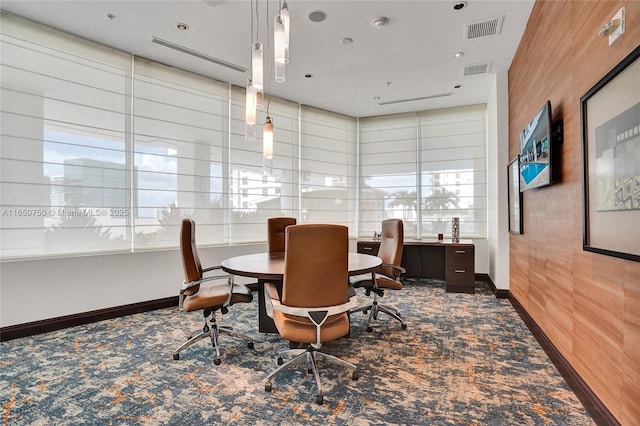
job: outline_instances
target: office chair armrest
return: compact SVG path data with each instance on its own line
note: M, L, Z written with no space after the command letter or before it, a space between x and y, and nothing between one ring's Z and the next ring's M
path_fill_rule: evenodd
M220 270L222 268L221 265L214 265L216 266L212 266L207 268L202 269L203 273L208 272L214 270Z
M201 279L188 282L183 281L179 293L179 310L182 310L185 292L189 289L207 282L217 280L226 279L229 286L229 294L228 299L226 304L228 304L232 296L232 293L234 281L233 280L234 276L230 274L226 274L222 275L218 275L206 277L201 278ZM208 270L218 269L220 268L209 268Z
M399 271L399 273L406 273L406 269L398 265L384 263L380 266L383 268L388 267L386 268L391 268L397 271Z
M229 274L224 275L219 275L200 278L202 279L192 281L188 283L183 281L182 286L181 284L180 292L183 293L190 288L210 281L224 279L230 280L232 285L234 276Z
M279 299L279 295L277 290L273 283L267 282L264 285L264 291L265 305L266 313L268 317L273 318L273 301Z
M358 306L357 297L352 297L345 304L323 307L316 307L312 308L304 307L295 307L284 305L277 299L270 299L272 311L277 311L291 315L310 318L316 325L321 325L327 317L349 311ZM316 322L312 314L315 312L326 312L326 317L317 323Z

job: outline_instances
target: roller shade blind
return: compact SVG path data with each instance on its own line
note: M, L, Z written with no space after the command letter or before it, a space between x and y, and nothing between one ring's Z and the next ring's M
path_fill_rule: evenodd
M486 108L483 104L464 107L427 111L418 114L420 131L421 185L422 213L422 234L427 235L434 235L438 233L451 234L451 218L460 217L460 235L466 238L476 237L485 238L487 233L486 164Z
M127 133L130 77L130 56L53 30L26 24L22 19L1 14L1 86L0 205L0 254L4 257L90 252L128 249L131 238L128 225L131 217L129 206L130 192L129 153L131 148Z
M417 231L417 150L417 134L416 117L414 113L360 119L360 197L359 232L361 237L371 237L374 232L381 232L381 221L388 218L400 218L404 220L405 236L415 236Z
M475 105L406 114L360 119L361 139L360 236L367 237L380 230L380 222L389 217L402 218L405 223L405 235L412 237L434 237L439 233L450 235L452 217L460 217L461 237L468 238L485 238L487 233L486 144L486 105Z
M182 217L192 217L198 225L198 244L218 244L226 242L224 220L224 157L226 117L226 106L229 85L143 59L136 58L134 66L133 105L135 195L135 248L175 246L179 238L180 225Z
M300 124L301 128L300 143L300 177L301 215L302 222L342 224L349 227L351 237L356 237L356 194L357 170L356 119L309 107L303 106L301 110Z

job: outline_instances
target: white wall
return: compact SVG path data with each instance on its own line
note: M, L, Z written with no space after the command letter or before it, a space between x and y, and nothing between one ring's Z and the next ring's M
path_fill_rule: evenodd
M498 289L509 289L509 251L507 165L509 160L508 155L508 77L507 72L494 75L494 85L487 103L488 181L488 237L489 275Z
M171 250L47 259L27 260L0 263L0 326L4 327L90 311L169 297L178 295L183 276L179 249ZM199 253L203 265L214 265L229 257L265 251L265 244L235 246L201 247ZM476 240L476 273L487 273L488 257L487 240ZM250 282L255 280L239 277L237 282ZM356 241L352 240L349 248L356 251Z
M179 250L171 250L33 260L0 263L0 326L7 326L140 302L176 296L184 278ZM216 265L227 257L265 251L266 244L199 248L199 254L203 265Z

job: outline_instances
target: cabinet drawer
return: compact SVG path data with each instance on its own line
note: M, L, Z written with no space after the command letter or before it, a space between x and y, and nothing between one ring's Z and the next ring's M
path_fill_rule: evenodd
M446 270L446 281L447 285L468 285L472 287L475 285L475 275L474 268L471 266L447 265Z
M375 242L358 242L357 245L357 252L360 253L373 255L377 255L379 248L379 243Z
M474 246L451 246L446 248L446 262L447 266L471 266L471 268L466 268L473 270L474 262Z

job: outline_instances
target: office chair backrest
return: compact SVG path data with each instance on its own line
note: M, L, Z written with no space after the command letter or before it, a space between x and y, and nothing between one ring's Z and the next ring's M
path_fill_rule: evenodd
M294 225L296 224L296 218L292 217L276 217L268 219L268 250L270 253L277 252L285 252L285 230L287 226Z
M347 302L348 276L348 230L347 226L324 224L303 224L286 227L286 236L285 265L284 271L282 301L283 305L302 307L318 307L339 305Z
M382 235L378 255L383 261L383 263L392 264L398 266L401 264L403 249L404 234L403 227L403 221L400 219L387 219L382 222ZM398 271L391 268L387 268L383 267L380 272L384 275L395 278L399 275Z
M187 283L200 279L202 276L202 266L197 251L195 235L195 221L190 218L184 218L182 222L181 229L180 247L185 279ZM186 295L192 295L198 292L200 286L195 286L185 291Z

